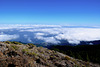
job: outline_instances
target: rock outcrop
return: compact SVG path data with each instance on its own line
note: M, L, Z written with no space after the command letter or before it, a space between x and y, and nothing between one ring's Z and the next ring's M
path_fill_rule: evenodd
M73 58L61 53L51 50L50 50L46 48L40 47L36 47L35 45L31 44L23 45L25 44L12 43L4 42L0 42L0 67L100 67L99 65L90 63L88 62L83 61L76 59Z

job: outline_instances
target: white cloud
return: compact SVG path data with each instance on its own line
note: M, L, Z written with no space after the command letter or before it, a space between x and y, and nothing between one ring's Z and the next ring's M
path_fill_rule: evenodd
M27 38L28 42L32 42L32 41L29 37L28 40Z
M3 34L5 35L0 35L0 41L5 41L15 39L19 37L18 35L9 35Z
M11 29L18 29L16 30L21 32L19 34L19 35L23 33L23 35L22 36L28 40L29 42L33 42L35 41L31 41L35 38L39 40L42 40L46 42L53 43L60 43L60 40L66 40L70 43L72 43L79 44L81 40L82 41L89 41L100 40L100 28L91 28L93 27L89 28L91 27L87 28L89 27L84 28L78 27L76 28L71 26L71 29L70 26L66 27L68 26L54 25L0 25L0 31L1 31L0 35L1 33L0 37L0 41L5 40L10 40L18 38L18 36L14 35L7 35L6 33L6 35L2 33L2 29L10 29L10 30L7 31L11 32L15 31ZM24 32L26 33L24 35L23 31ZM11 30L13 31L10 31ZM28 33L30 34L27 34Z
M40 32L47 32L48 34L52 34L52 35L55 34L54 38L55 38L55 41L57 39L57 40L62 40L63 39L63 40L67 40L69 43L74 43L77 44L80 43L80 41L93 41L93 40L100 40L100 29L99 28L58 28L58 29L53 29L52 27L51 30L50 29L49 30L46 29L45 31L43 29ZM36 37L39 39L41 38L40 35ZM42 36L42 39L43 39L43 36ZM44 37L45 39L46 37ZM52 38L51 40L53 40ZM53 32L53 33L50 33ZM48 31L50 31L48 32ZM57 33L57 32L59 32ZM56 31L55 30L56 30Z
M57 40L53 37L46 37L40 36L36 36L37 39L42 40L43 40L48 43L53 43L56 44L61 42Z
M66 28L66 31L64 28L63 33L64 34L57 34L59 35L55 36L56 38L61 40L62 39L68 40L69 43L80 43L80 41L87 41L100 40L100 29L88 28Z
M36 33L36 36L40 36L47 35L45 33Z

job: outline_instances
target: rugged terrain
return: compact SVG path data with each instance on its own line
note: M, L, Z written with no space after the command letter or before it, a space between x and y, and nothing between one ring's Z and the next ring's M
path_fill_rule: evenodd
M94 64L87 62L81 60L75 59L66 55L53 50L50 50L46 48L40 47L36 47L35 45L31 44L23 44L16 42L11 42L8 41L4 42L0 42L0 67L100 67L98 64Z

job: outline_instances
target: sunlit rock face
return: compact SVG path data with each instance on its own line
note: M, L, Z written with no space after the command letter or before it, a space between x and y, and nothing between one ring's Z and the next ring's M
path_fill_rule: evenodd
M11 25L0 25L0 41L5 41L9 40L10 41L19 41L25 43L34 43L38 44L41 43L45 43L46 45L51 44L63 44L61 45L66 44L77 44L75 45L85 42L92 45L94 43L90 43L93 41L97 41L100 40L100 29L99 27L95 27L81 26L72 26L56 25L18 25L20 24L13 25L9 24Z

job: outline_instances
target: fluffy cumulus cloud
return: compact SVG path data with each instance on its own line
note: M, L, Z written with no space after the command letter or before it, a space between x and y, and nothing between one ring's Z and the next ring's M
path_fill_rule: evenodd
M100 40L100 29L90 28L65 28L67 29L63 29L63 34L58 34L56 37L56 38L62 40L60 39L65 39L66 40L70 43L76 43L77 44L81 42L79 41L87 41Z
M51 31L48 30L47 31L42 31L44 29L40 30L41 32L44 32L44 33L47 32L46 35L48 35L49 36L51 34L51 35L54 35L53 38L50 38L51 36L49 37L48 38L43 36L44 34L42 33L43 35L36 35L36 36L38 39L43 39L46 41L48 39L48 40L51 40L53 43L55 41L59 42L59 40L67 40L69 43L75 43L75 44L79 44L80 43L80 41L93 41L93 40L100 40L100 29L97 28L57 28L57 29L53 29L53 28L51 28ZM44 38L47 38L47 39ZM49 33L50 32L50 33ZM48 34L47 33L48 33ZM55 35L54 34L55 34Z
M74 27L70 26L72 27L68 26L56 25L7 25L9 26L4 25L2 26L1 24L0 30L1 34L0 35L0 41L11 40L18 38L18 37L17 35L13 35L17 33L19 35L20 35L19 39L21 40L25 38L26 38L27 41L30 42L34 43L37 39L37 41L40 40L41 40L45 42L52 43L56 43L54 44L60 43L61 40L65 40L69 42L70 43L75 44L79 44L81 40L82 41L89 41L100 40L100 28L98 27L79 27L75 26L77 27L73 26ZM10 35L6 33L8 32L9 32L13 33ZM5 31L6 28L7 30L7 32L6 32ZM3 32L5 32L6 34L3 34Z

